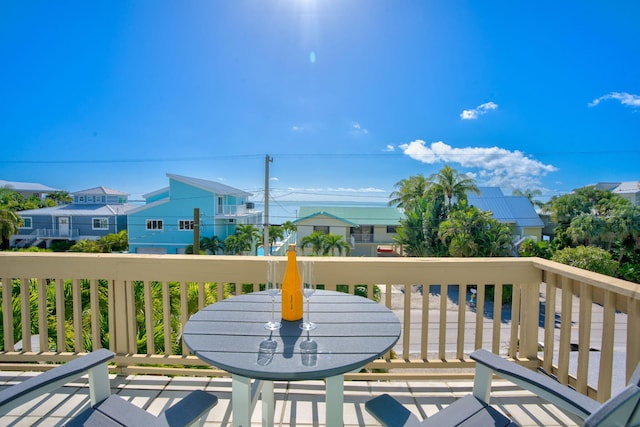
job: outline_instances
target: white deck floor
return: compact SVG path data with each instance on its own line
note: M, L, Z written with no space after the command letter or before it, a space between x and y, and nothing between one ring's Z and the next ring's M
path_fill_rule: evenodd
M433 414L456 399L470 393L472 381L365 382L350 381L345 384L344 426L377 426L376 421L364 410L364 403L374 396L384 393L393 394L421 418ZM215 393L220 400L207 417L206 426L230 426L232 419L230 400L231 396L231 380L227 378L145 376L141 375L123 376L111 375L112 391L155 414L179 400L190 390L203 389ZM85 378L24 405L6 414L0 414L0 426L60 426L67 419L88 406L88 388ZM304 381L300 382L276 382L275 389L277 402L275 421L276 426L325 426L324 385L322 381ZM578 424L555 407L505 381L499 380L493 382L492 403L502 411L512 415L517 422L524 426L572 426ZM0 371L0 387L6 387L36 373ZM256 406L252 426L260 426L260 405Z

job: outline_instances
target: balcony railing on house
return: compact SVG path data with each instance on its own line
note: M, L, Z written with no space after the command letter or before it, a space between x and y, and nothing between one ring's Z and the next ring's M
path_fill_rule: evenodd
M20 241L17 247L26 247L34 245L45 240L62 240L75 239L79 237L79 229L64 230L40 228L28 233L24 230L20 230L20 234L14 235L12 236L10 245L13 246L15 241Z
M366 372L348 374L347 379L456 378L460 369L474 366L467 354L480 347L508 356L529 367L539 367L600 402L611 396L614 355L624 355L626 373L627 377L640 359L640 285L536 258L377 258L313 257L316 282L326 289L362 294L392 308L402 321L402 335L393 352L371 363ZM260 290L266 276L266 257L1 252L0 257L2 304L1 369L24 369L24 363L65 361L77 354L105 346L116 352L117 371L127 373L228 375L201 362L181 343L180 332L190 315L209 303L242 293ZM596 368L598 381L589 384L587 373ZM278 256L280 273L284 272L286 259ZM16 341L22 340L22 351L15 351Z
M229 205L220 205L218 208L218 212L217 217L240 216L254 214L256 213L253 203L243 203L245 204Z

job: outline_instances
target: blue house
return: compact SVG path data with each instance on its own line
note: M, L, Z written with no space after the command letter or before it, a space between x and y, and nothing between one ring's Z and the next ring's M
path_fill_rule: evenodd
M136 206L128 205L128 194L102 186L72 193L73 203L66 205L21 211L17 212L24 222L18 233L10 237L10 246L15 247L44 246L49 247L52 242L58 240L74 241L83 240L96 240L108 234L114 234L126 229L126 218L127 212Z
M217 182L171 174L167 174L169 181L168 187L143 195L146 204L128 212L129 251L133 253L176 254L184 253L187 246L192 245L194 237L194 210L199 208L199 230L200 238L217 236L221 241L234 234L237 224L251 224L258 225L262 223L262 212L256 211L252 203L248 201L250 193Z

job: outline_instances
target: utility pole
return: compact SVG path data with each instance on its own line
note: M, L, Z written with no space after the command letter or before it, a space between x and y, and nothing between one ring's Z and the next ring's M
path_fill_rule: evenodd
M194 227L193 232L194 230L193 239L194 239L193 244L193 255L199 255L200 251L200 213L199 208L194 208Z
M264 210L264 214L263 237L264 235L263 248L264 256L270 256L269 233L269 163L273 162L273 158L267 154L265 160L265 179Z

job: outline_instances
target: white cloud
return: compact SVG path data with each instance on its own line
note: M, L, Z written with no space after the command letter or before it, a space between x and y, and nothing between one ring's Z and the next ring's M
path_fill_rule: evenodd
M497 147L475 147L455 148L440 141L434 142L428 147L422 139L398 146L404 154L423 163L432 164L441 162L446 163L455 163L465 168L476 169L479 177L478 184L485 186L495 186L508 189L519 188L537 188L540 184L540 177L558 169L552 165L546 165L525 155L519 151L511 151Z
M279 178L275 177L270 177L269 180L272 181L277 181L275 182L279 181Z
M360 123L356 122L352 122L351 124L351 128L350 133L353 135L366 135L369 133L367 129L361 126Z
M601 101L606 100L612 99L617 100L622 104L634 108L640 108L640 95L636 95L623 92L612 92L602 96L594 100L588 104L589 107L593 107L598 105Z
M383 151L386 152L394 152L395 150L395 146L390 144L388 144Z
M485 114L489 111L494 110L498 108L498 104L491 102L486 103L482 104L475 108L476 109L464 110L460 115L461 119L466 120L475 120L481 115Z
M296 132L301 132L305 130L305 127L301 125L294 125L291 127L291 131Z

